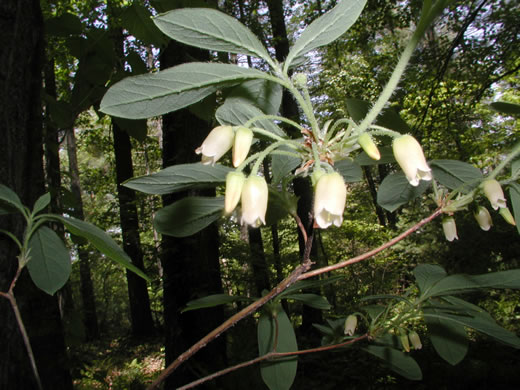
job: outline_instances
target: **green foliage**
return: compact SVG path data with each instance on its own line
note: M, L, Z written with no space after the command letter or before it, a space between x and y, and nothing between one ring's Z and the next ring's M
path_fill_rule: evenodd
M287 315L280 305L269 312L263 312L260 316L258 323L258 337L259 357L273 351L278 352L294 352L298 350L296 338L292 324ZM262 378L270 390L287 390L291 387L296 375L297 367L297 357L284 357L274 360L261 363L261 372Z

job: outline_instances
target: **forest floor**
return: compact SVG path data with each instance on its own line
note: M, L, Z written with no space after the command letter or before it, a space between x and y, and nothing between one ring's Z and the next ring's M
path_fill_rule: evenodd
M160 373L164 366L164 344L162 337L138 342L129 337L120 337L113 339L107 339L76 345L70 350L71 368L75 389L80 390L94 389L127 390L136 390L145 389Z

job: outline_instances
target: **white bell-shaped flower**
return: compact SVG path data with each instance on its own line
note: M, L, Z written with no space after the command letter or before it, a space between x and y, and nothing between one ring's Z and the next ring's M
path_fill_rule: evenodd
M492 220L491 216L489 212L485 207L481 206L480 205L474 215L479 225L482 230L486 231L490 230L490 229L492 225Z
M412 186L418 186L420 180L432 180L432 175L431 170L427 163L421 146L417 140L410 135L403 135L393 141L393 152L396 160L402 169L407 179Z
M227 174L226 178L225 199L225 205L224 212L227 216L232 213L240 201L242 190L244 184L245 178L244 174L241 172L236 172L234 171Z
M233 145L232 158L233 166L238 167L246 158L249 152L252 143L253 137L253 131L245 127L241 126L236 131Z
M457 232L456 225L454 218L450 216L443 218L442 223L444 233L447 240L451 242L458 238Z
M264 178L259 176L250 176L245 181L242 188L241 200L242 210L241 223L255 227L259 227L260 225L265 224L265 217L267 209L268 199L268 187Z
M507 207L506 204L506 200L502 189L500 184L497 180L493 179L488 179L490 180L486 180L482 183L482 187L485 195L490 202L492 207L496 210L499 208L503 208Z
M343 223L343 214L346 202L346 195L347 193L345 183L342 176L336 172L331 173L323 174L317 181L315 190L314 209L314 214L315 220L318 226L323 229L327 228L332 224L338 227Z
M194 151L198 154L202 154L201 162L205 165L214 165L232 146L234 138L234 133L231 126L217 126L208 135L200 147Z

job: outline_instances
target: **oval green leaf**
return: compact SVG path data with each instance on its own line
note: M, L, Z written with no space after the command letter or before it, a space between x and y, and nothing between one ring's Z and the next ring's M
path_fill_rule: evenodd
M224 197L215 198L205 197L187 197L165 207L157 212L153 224L159 233L176 237L186 237L196 233L208 226L222 216L224 205Z
M50 295L52 295L65 284L70 275L71 269L71 262L69 253L63 242L57 234L51 229L43 225L32 235L29 244L31 260L26 264L31 278L36 286Z
M377 203L385 209L391 212L395 211L399 207L420 196L424 193L431 183L430 181L420 181L420 183L417 187L411 186L402 172L399 172L389 175L384 179L379 188L377 195Z

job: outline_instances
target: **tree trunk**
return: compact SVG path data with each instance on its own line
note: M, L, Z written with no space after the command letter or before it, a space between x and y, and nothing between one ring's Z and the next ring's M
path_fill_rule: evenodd
M44 191L41 108L40 92L42 85L43 24L39 2L35 0L2 0L0 4L1 25L0 30L0 117L2 141L0 145L0 182L14 190L20 197L23 203L32 207L34 202ZM20 311L29 335L42 383L45 389L72 389L72 382L68 369L62 327L56 297L50 296L36 288L24 271L15 289ZM1 296L0 301L0 389L30 389L37 388L24 345L10 303ZM0 235L0 291L6 292L17 268L18 247L4 235ZM5 229L20 238L24 229L24 220L14 214L0 218L0 229Z
M267 263L264 251L263 242L260 228L256 228L248 227L249 243L251 255L250 259L257 296L262 296L262 291L271 289L269 279L269 275Z
M222 307L191 311L184 313L179 312L188 301L211 294L222 293L219 258L217 226L213 224L196 234L185 238L163 237L161 258L164 275L164 313L166 344L166 365L173 361L177 356L222 322L224 318ZM163 116L163 166L167 167L175 164L195 162L201 159L193 152L202 142L210 130L210 124L194 115L187 108L167 115ZM172 389L200 377L199 373L209 373L226 366L225 339L221 336L202 350L167 379L165 389ZM161 65L162 69L192 60L207 61L209 57L207 52L187 47L172 41L161 55ZM165 206L187 195L185 192L163 197L163 202Z
M79 260L80 276L80 291L83 308L83 321L85 328L86 339L91 340L99 338L99 330L96 309L94 290L91 274L90 265L89 253L86 247L82 244L78 244L77 248ZM72 128L67 130L66 137L67 149L69 164L69 173L71 184L71 192L74 198L74 217L84 221L83 203L81 193L81 187L77 157L76 143L74 129Z
M118 195L120 210L120 217L123 241L123 247L125 251L130 257L134 265L144 271L144 265L139 234L139 227L135 191L120 185L125 181L133 177L133 170L130 138L127 132L119 128L114 121L112 127L113 132ZM131 271L127 270L127 277L132 330L133 335L140 338L154 334L154 326L150 306L150 302L147 288L147 284L145 280Z

